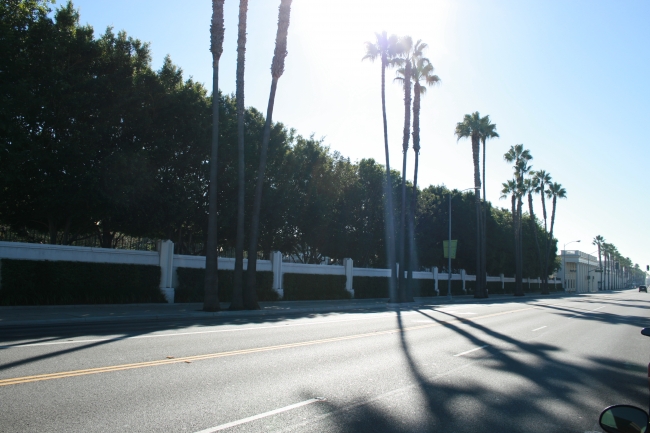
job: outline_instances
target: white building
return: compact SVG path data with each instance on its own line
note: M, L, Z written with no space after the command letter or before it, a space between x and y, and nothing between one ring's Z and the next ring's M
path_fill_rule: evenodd
M605 289L614 288L622 288L624 284L623 272L612 272L608 275L607 271L604 272L600 269L598 257L583 252L578 250L561 250L562 267L558 273L563 283L564 291L581 293L594 292Z

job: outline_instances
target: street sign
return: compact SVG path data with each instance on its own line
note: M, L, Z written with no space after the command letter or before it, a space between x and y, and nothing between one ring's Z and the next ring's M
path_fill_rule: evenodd
M592 271L597 272L598 272L602 273L603 271L603 269L601 268L597 268Z
M457 244L457 240L451 240L451 258L454 259L456 258ZM448 255L449 250L448 246L449 242L450 241L443 241L444 258L449 258L449 253Z

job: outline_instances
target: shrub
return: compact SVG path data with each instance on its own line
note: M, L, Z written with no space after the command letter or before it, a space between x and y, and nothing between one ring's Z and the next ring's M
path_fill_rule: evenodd
M345 289L346 277L341 275L321 275L299 274L284 274L283 289L284 287L284 300L326 300L351 299L350 293Z
M158 266L146 265L118 264L58 261L41 261L2 259L0 271L0 305L40 305L137 303L166 302L159 288L161 274Z
M389 277L353 277L354 298L357 299L380 298L389 298Z
M203 302L204 298L205 269L189 268L177 268L178 286L175 291L175 302L181 303L198 302ZM258 271L256 276L258 301L276 301L279 297L276 291L272 289L273 273L265 271L261 272ZM230 270L218 270L218 294L220 302L231 302L232 300L234 271ZM246 281L247 271L243 271L243 281Z
M466 281L466 287L467 293L462 290L462 280L452 280L451 282L452 296L457 296L473 294L473 283L475 282ZM447 290L448 280L444 279L440 279L438 284L440 296L447 296Z
M414 296L423 297L428 297L437 296L437 292L435 290L435 280L431 279L413 279L413 292Z

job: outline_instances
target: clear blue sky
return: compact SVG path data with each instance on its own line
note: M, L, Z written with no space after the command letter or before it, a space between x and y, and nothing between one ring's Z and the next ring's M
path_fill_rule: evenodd
M454 127L464 114L476 111L490 115L502 138L488 143L487 170L487 198L498 206L509 207L508 200L499 200L501 183L511 177L512 170L501 158L511 145L522 143L534 154L533 169L544 169L566 188L569 198L558 203L555 235L562 244L579 239L583 242L566 246L590 253L595 250L590 241L599 234L642 267L650 263L648 239L650 175L646 158L650 84L650 2L642 0L527 1L509 0L293 0L286 71L279 84L274 118L304 135L324 137L327 145L354 160L371 157L384 164L380 96L380 64L361 61L365 41L374 39L374 32L383 30L425 41L430 47L427 53L443 83L429 90L422 102L420 185L441 184L462 190L474 184L470 142L455 142ZM99 35L108 25L151 44L154 68L159 68L166 53L190 76L211 88L211 57L209 51L210 0L151 0L99 2L95 0L75 0L82 22L92 25ZM265 111L270 83L270 66L273 50L279 0L249 0L246 76L246 105ZM234 94L238 0L226 0L226 35L220 69L220 88ZM400 167L403 103L399 85L387 82L388 117L392 167ZM408 177L412 177L412 151L409 156Z

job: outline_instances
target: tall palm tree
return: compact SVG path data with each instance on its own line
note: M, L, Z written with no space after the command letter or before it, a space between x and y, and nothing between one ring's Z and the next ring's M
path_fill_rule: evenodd
M516 228L517 232L518 246L516 250L515 265L516 263L516 277L515 296L523 296L523 256L522 233L522 198L525 193L524 180L525 175L532 167L528 166L528 161L533 160L529 150L525 149L523 144L518 144L511 147L504 155L504 159L508 162L513 163L515 180L517 185L517 206L516 210L517 214L517 224Z
M240 0L239 9L238 37L237 46L236 91L237 128L238 142L238 182L237 225L235 252L235 261L233 281L233 292L230 310L240 310L244 308L243 297L243 262L244 240L244 216L245 182L244 139L244 117L245 113L244 96L244 79L246 36L247 16L248 0Z
M533 194L536 190L538 185L538 180L535 174L532 170L529 174L531 176L524 180L524 186L526 190L527 194L529 211L531 226L534 236L535 241L539 268L541 274L542 271L542 257L539 242L537 230L537 220L534 212L533 203Z
M400 232L399 260L400 266L398 279L399 285L399 298L400 302L411 302L413 298L409 295L404 276L404 270L408 268L409 257L407 257L406 246L407 238L405 234L406 220L406 167L409 144L410 134L411 93L412 63L414 58L421 57L422 51L427 45L418 40L414 45L411 36L406 36L399 39L402 46L401 54L395 59L395 63L404 67L402 82L405 96L404 98L405 110L403 137L403 159L402 170L401 199Z
M223 49L224 27L223 8L224 0L212 0L213 11L211 27L211 49L213 61L213 85L212 108L212 135L208 200L209 200L208 231L206 257L206 269L204 287L204 301L203 310L212 312L220 310L218 294L218 278L217 274L218 266L217 237L217 167L219 124L219 99L218 82L219 62Z
M434 69L428 59L421 57L426 44L421 44L425 46L419 50L419 56L412 59L411 72L411 78L413 81L413 129L412 133L413 139L413 148L415 155L413 191L411 198L411 202L409 218L409 259L408 278L406 286L408 290L407 297L412 298L412 279L414 250L415 238L414 234L415 218L415 211L417 204L417 188L420 142L420 131L419 124L421 95L426 94L426 86L430 87L440 82L440 78L433 73ZM399 68L396 80L405 82L405 68Z
M600 273L600 288L602 291L603 287L603 271L602 256L601 254L603 245L605 242L604 236L598 235L593 238L592 245L593 245L597 246L598 250L599 266L601 272Z
M477 245L476 268L477 276L481 274L484 268L482 254L482 230L480 205L481 187L480 165L479 164L480 143L482 131L481 117L478 111L473 113L465 115L463 121L457 123L455 133L458 142L462 138L470 138L472 145L472 151L474 166L475 203L476 217L476 241ZM477 277L475 296L477 298L483 298L487 296L485 292L482 278Z
M488 114L480 119L481 127L481 140L483 147L483 161L482 159L483 170L482 187L483 185L482 218L481 226L482 228L482 242L481 261L483 268L481 272L482 285L487 288L486 255L487 235L486 227L487 213L486 180L486 140L493 138L497 138L500 136L496 131L496 124L491 123L489 116ZM486 290L486 297L487 295L487 289Z
M544 250L548 255L549 247L549 242L551 241L548 236L547 212L545 202L545 194L546 186L551 183L552 180L551 175L544 170L538 170L534 175L537 180L536 193L540 194L541 198L544 225L545 241ZM545 254L542 271L543 285L542 294L549 294L548 283L548 256Z
M504 183L502 183L502 187L500 199L506 199L510 194L511 204L511 209L514 239L515 253L515 257L518 257L520 244L519 240L518 221L518 215L516 206L517 202L518 188L516 177ZM517 268L517 262L515 267Z
M391 179L387 127L386 105L385 100L385 71L387 67L392 65L395 58L402 52L403 48L396 35L389 35L384 31L380 34L375 32L376 38L376 42L366 42L366 54L362 60L368 60L373 61L377 59L381 59L381 91L383 122L384 141L386 164L386 200L385 204L386 212L386 235L388 252L387 256L391 273L389 286L390 302L394 303L398 301L396 280L397 276L395 253L396 255L395 242L394 213L392 184Z
M547 198L552 199L552 210L550 227L549 238L550 240L547 247L546 256L547 258L551 252L548 249L553 238L553 234L555 221L557 200L558 198L562 199L567 197L566 189L560 184L556 182L553 182L548 185L546 192Z
M281 0L279 8L278 26L275 49L271 67L272 77L271 87L260 153L260 161L258 170L249 240L248 259L247 284L244 294L244 306L248 309L259 309L256 291L256 270L257 250L259 234L259 224L264 178L270 135L274 102L278 81L284 71L284 64L287 53L287 37L290 18L290 11L292 0Z

